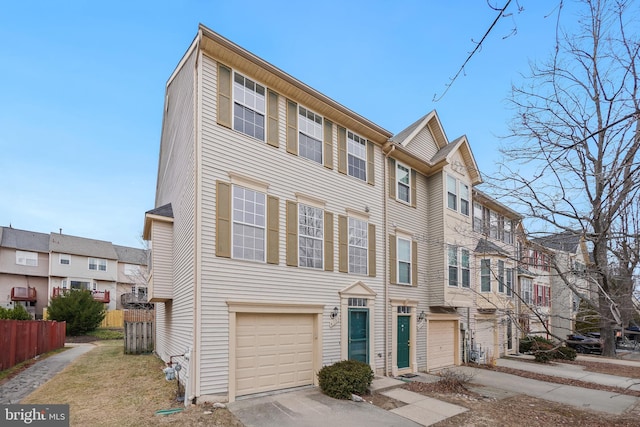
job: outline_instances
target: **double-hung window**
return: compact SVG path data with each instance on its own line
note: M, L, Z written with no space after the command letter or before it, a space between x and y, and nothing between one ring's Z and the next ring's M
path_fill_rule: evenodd
M504 261L500 260L498 260L498 292L503 293L505 292L505 265Z
M349 231L348 242L349 273L367 275L368 257L368 223L365 221L350 217L348 221L348 233Z
M469 216L470 205L469 198L469 186L465 184L461 183L460 184L460 212L465 215Z
M461 249L461 286L466 288L470 288L470 252L466 249Z
M448 275L449 273L448 282L449 286L458 286L458 247L453 245L448 245Z
M358 178L366 182L367 180L367 147L366 140L350 131L347 131L348 175Z
M473 230L477 232L482 233L484 232L483 227L483 207L478 203L473 203Z
M306 158L322 164L323 160L323 132L322 117L301 106L299 108L299 155Z
M233 201L232 258L256 261L265 261L265 229L266 219L265 194L254 190L235 185L233 187Z
M506 219L504 219L504 228L503 241L508 244L513 244L513 224L512 220Z
M265 87L238 73L234 73L233 94L233 129L263 141L265 140L265 112L266 104L265 95L266 91Z
M19 265L31 266L38 267L38 253L34 252L21 251L17 250L16 253L16 264Z
M59 254L59 264L64 265L70 265L71 259L71 255L69 254Z
M492 211L490 211L490 229L489 227L490 232L489 234L491 238L497 239L498 237L498 228L499 216L496 212Z
M407 203L411 203L410 169L399 163L396 163L397 194L397 199L403 201Z
M489 259L481 259L481 292L491 292L491 263Z
M102 271L107 271L107 263L106 259L103 259L89 258L89 270Z
M457 200L458 196L457 191L457 181L452 175L447 175L446 183L447 187L447 204L448 208L453 210L457 210Z
M507 296L512 296L513 291L513 287L514 281L513 282L514 276L514 269L512 268L507 268L506 271L506 292Z
M411 240L399 237L397 239L397 264L398 262L397 270L398 278L398 283L403 284L412 284L411 272L412 268L411 263L412 258L411 249Z
M521 296L524 303L527 304L531 305L533 302L533 286L532 279L528 278L522 278L521 281L521 285L522 287L521 292Z
M323 269L323 250L324 228L323 220L324 214L323 210L319 208L302 204L298 204L298 211L299 239L299 266L304 267Z

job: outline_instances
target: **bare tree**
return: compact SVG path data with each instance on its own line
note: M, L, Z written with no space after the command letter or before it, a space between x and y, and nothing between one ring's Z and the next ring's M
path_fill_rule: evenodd
M637 203L640 186L640 125L639 60L640 42L638 21L640 8L630 0L583 0L582 14L578 21L578 29L574 34L562 30L562 19L576 19L560 15L556 49L548 61L533 65L522 86L513 87L510 99L515 112L508 144L501 151L505 157L494 191L505 191L500 195L519 205L521 213L530 219L527 229L549 233L580 229L588 242L592 257L588 272L594 281L596 300L591 302L598 308L605 355L612 355L615 350L614 326L621 322L617 306L621 300L631 299L629 284L638 262L638 238Z

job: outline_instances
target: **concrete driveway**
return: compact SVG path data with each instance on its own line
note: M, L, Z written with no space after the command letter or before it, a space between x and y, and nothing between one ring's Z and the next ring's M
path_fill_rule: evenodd
M371 427L413 427L422 425L408 419L365 402L356 402L344 400L337 400L322 394L319 388L314 387L283 393L235 401L228 405L228 409L247 427L354 427L366 426Z

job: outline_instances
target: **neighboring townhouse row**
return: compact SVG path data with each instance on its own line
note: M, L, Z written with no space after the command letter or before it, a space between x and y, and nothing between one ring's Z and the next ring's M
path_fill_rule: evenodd
M119 309L132 303L146 304L146 278L147 252L141 249L114 245L108 242L56 233L47 234L5 227L0 227L0 304L5 307L11 307L21 303L37 320L43 317L43 309L48 306L50 298L74 289L82 289L91 291L95 299L104 303L107 310Z
M516 349L520 326L517 286L520 280L516 233L523 217L475 188L482 180L466 136L449 141L436 113L432 111L395 135L348 109L202 25L196 37L167 82L158 171L155 208L145 214L144 239L151 242L149 301L156 303L156 351L163 360L181 361L188 400L233 400L239 396L317 383L316 373L324 365L348 358L367 362L378 375L399 375L450 367L470 359L490 361Z

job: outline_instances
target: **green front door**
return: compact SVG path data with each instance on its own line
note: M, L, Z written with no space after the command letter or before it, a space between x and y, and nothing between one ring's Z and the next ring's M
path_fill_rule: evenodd
M365 363L369 363L368 345L369 333L368 309L349 309L349 327L348 360L357 360Z
M397 321L397 365L398 369L409 368L410 329L410 316L398 316Z

